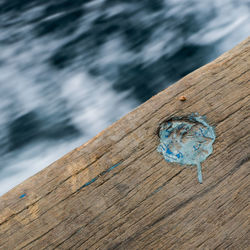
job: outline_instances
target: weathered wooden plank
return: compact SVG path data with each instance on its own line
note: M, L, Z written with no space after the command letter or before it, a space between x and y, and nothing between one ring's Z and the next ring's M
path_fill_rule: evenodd
M249 191L249 101L250 37L243 42L211 63L195 71L160 93L115 123L88 142L68 154L45 169L16 187L0 198L0 249L143 249L226 249L246 249L249 245L249 225L247 218L249 209L247 195ZM215 128L216 139L213 145L214 151L203 164L204 184L199 184L196 178L196 169L166 162L156 150L159 140L157 133L159 126L165 119L177 116L185 116L197 111L201 115L206 115L208 122ZM180 101L179 96L185 96L187 101Z

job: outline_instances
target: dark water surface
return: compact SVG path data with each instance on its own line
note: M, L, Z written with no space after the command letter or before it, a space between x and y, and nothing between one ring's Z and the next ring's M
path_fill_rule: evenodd
M0 148L0 195L60 157L67 152L85 142L113 122L161 90L165 88L190 72L212 60L225 51L230 49L249 35L250 26L249 1L239 0L169 0L120 1L116 0L60 0L56 1L40 0L0 0Z

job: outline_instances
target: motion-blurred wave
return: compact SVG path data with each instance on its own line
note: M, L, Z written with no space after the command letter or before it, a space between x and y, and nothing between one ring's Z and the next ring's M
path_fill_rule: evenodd
M164 88L195 69L205 64L232 47L249 35L249 1L231 0L203 0L147 0L139 2L126 0L94 0L90 1L70 0L51 1L45 0L1 0L0 5L0 175L0 195L75 147L80 145L123 115Z

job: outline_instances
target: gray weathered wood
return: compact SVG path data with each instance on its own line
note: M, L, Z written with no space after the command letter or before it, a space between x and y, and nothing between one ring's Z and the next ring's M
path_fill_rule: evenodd
M45 169L16 187L0 198L0 249L156 249L247 249L249 245L248 197L249 189L249 98L250 40L249 38L211 63L195 71L152 98L83 145L69 153ZM160 123L167 118L186 115L196 111L201 115L206 115L210 124L214 126L217 137L213 146L214 152L203 164L203 185L197 182L195 167L186 167L165 162L162 157L156 150L159 140L156 132ZM179 96L186 96L186 101L180 101Z

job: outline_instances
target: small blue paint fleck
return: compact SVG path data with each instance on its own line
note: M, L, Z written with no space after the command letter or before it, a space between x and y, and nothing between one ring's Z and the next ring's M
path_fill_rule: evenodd
M88 182L86 183L82 186L79 188L81 189L89 185L97 180L97 177L94 178Z
M183 124L179 125L178 125L177 129L181 130L185 125Z
M27 195L25 194L26 193L22 194L19 198L23 198Z
M163 187L164 186L161 186L157 188L154 192L155 193L159 192Z
M169 154L173 154L169 148L168 147L166 152Z
M118 163L108 169L107 172L108 172L119 166L121 163L122 162Z
M108 172L109 172L120 165L122 163L120 162L116 164L106 170L102 172L97 176L92 179L91 180L80 187L79 190L91 184L97 180L100 176L102 176Z
M178 157L176 158L180 158L181 156L181 154L179 152L176 156Z

